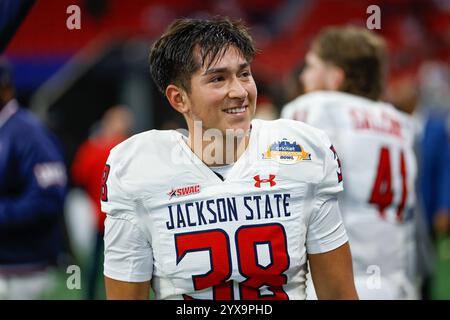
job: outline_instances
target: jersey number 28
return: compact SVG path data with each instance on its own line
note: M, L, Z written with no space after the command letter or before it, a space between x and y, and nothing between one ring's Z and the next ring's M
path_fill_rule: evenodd
M287 283L287 277L283 274L289 267L289 258L287 252L287 244L285 231L282 225L275 223L273 224L254 225L240 227L235 234L237 261L240 274L246 278L239 286L240 299L262 300L275 299L289 299L282 286ZM234 300L233 282L228 280L232 272L232 264L229 235L222 229L215 229L205 231L185 233L175 235L175 239L177 259L177 265L189 252L204 251L209 251L211 266L211 270L204 274L192 276L195 290L201 290L212 287L213 299L218 300ZM267 266L259 265L256 246L262 244L268 245L270 252L271 261ZM265 286L272 294L268 295L261 295L261 289ZM186 300L192 298L185 295Z

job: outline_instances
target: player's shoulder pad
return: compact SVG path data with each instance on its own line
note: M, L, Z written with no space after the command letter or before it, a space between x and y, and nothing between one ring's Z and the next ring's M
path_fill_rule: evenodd
M384 109L389 111L390 113L394 115L397 120L401 122L401 127L404 134L404 138L409 138L410 142L413 143L414 137L421 130L419 129L420 125L414 117L414 116L405 112L400 110L390 103L384 102L378 102Z
M271 136L271 140L277 141L286 138L302 145L308 152L312 152L315 156L315 160L321 161L325 159L326 155L329 151L331 144L327 134L322 130L300 121L288 119L278 119L269 121L259 120L260 131L265 132L269 132Z
M170 149L174 141L174 136L172 130L151 130L134 135L111 149L108 161L108 165L113 165L123 170L137 166L141 166L144 164L151 164L156 165L156 161L161 161L161 154L165 154L166 149Z
M125 140L120 143L111 149L111 153L120 153L125 152L129 153L131 152L135 152L144 148L151 148L170 140L172 135L170 130L158 130L155 129L136 134Z
M316 92L307 93L300 96L285 105L282 109L281 117L291 119L295 118L296 112L303 111L307 111L309 112L314 111L315 113L320 112L326 108L326 112L332 112L336 108L327 108L331 103L334 107L340 101L342 101L348 98L346 94L341 92L331 91L314 91Z
M305 137L313 139L321 139L321 137L326 136L326 133L320 129L303 122L289 119L277 119L275 120L259 120L260 130L274 130L276 135L287 133L295 135L299 137Z
M277 120L261 122L261 130L270 132L272 136L270 141L279 141L282 139L286 139L293 144L299 144L303 150L310 155L311 168L318 167L317 175L314 179L318 185L321 195L330 194L334 194L342 190L342 175L339 161L336 150L332 145L328 135L322 130L302 122L288 119L279 119Z
M293 100L287 103L282 109L282 117L284 118L286 117L290 119L289 114L293 113L300 108L306 108L311 105L321 104L323 101L323 94L321 94L325 92L319 91L321 92L313 92L301 95L297 97Z
M177 133L171 130L150 130L133 136L114 147L110 152L109 158L106 163L108 170L108 175L107 182L110 193L116 189L116 199L122 197L117 194L122 193L132 197L141 197L143 191L151 193L153 187L157 187L166 177L167 173L171 170L171 165L170 161L171 151L176 142Z
M315 91L313 92L307 93L299 96L290 102L285 105L285 108L290 109L288 108L293 108L312 105L321 105L326 103L331 100L341 99L346 96L340 92L332 91Z

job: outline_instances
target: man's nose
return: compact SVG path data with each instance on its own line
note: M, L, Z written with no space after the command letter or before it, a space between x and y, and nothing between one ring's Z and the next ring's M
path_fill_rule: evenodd
M236 99L236 98L240 99L244 99L247 97L248 93L246 89L239 79L240 78L234 77L231 83L230 84L229 91L228 96L229 94L229 98L233 98Z

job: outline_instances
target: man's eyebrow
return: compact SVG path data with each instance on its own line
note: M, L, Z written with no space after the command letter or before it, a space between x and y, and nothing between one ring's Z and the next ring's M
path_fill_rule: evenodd
M222 73L228 71L228 68L211 68L207 70L203 73L203 77L204 76L211 74L218 73ZM239 65L239 70L241 70L249 66L250 64L247 62L246 62Z

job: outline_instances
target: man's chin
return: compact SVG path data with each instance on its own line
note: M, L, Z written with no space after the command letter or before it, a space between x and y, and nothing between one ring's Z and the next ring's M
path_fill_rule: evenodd
M230 124L228 125L226 131L231 133L234 132L238 134L238 133L242 132L246 132L250 130L251 122L252 121L247 121L240 123Z

